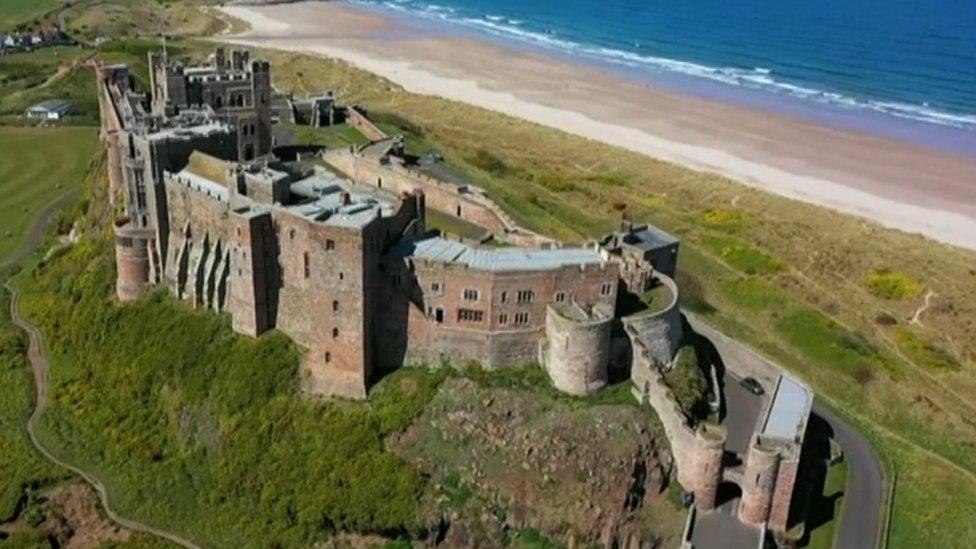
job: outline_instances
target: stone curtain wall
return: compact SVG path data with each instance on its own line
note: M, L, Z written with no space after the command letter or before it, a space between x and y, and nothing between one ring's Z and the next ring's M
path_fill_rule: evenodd
M354 127L358 130L371 141L378 141L390 137L370 121L355 107L348 107L346 111L346 123Z
M660 273L655 273L655 277L671 291L672 301L661 311L650 314L635 314L624 319L625 323L633 327L635 335L649 355L661 368L666 369L671 365L672 360L683 341L682 317L679 305L679 290L675 282L670 278Z
M486 196L482 190L468 186L462 187L441 181L421 172L407 168L394 162L382 164L377 160L346 149L333 149L324 152L324 160L357 182L383 189L394 194L420 189L424 191L428 207L439 212L483 227L514 245L530 247L551 244L553 240L521 227L500 207Z

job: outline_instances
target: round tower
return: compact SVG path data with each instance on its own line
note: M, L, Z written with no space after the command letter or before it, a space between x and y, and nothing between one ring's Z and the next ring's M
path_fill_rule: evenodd
M694 491L696 504L699 509L709 510L715 507L719 485L722 479L722 461L726 438L726 434L722 428L701 424L695 432L689 458L691 467L689 483Z
M762 445L761 440L757 439L750 445L742 478L742 497L739 509L739 518L742 522L750 524L762 524L768 519L780 458L778 449Z
M546 326L546 339L541 358L555 387L564 392L580 396L594 393L606 386L610 349L610 339L613 316L611 311L596 307L587 309L575 303L564 302L551 304L547 309Z
M150 262L149 247L152 237L152 231L137 227L126 219L122 219L115 227L115 244L117 275L116 289L118 298L122 301L131 301L142 296L150 282Z

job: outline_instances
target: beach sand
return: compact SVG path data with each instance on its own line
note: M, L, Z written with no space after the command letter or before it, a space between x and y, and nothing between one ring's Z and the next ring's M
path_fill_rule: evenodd
M667 92L607 71L508 46L443 32L338 2L304 2L256 7L224 7L225 12L250 24L251 31L226 40L253 46L307 52L341 59L398 83L410 92L439 96L476 105L696 169L721 173L754 187L864 217L893 228L918 233L965 248L976 249L976 158L939 152L895 140L831 128L790 117Z

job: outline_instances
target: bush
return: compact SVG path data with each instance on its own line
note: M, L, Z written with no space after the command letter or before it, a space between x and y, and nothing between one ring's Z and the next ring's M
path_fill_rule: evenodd
M699 362L698 353L693 345L685 345L679 349L671 369L665 373L664 379L684 412L691 418L701 419L708 416L708 408L707 404L709 383Z
M870 273L866 277L866 283L870 292L877 297L889 300L903 300L917 297L921 292L921 283L911 275L901 271L884 269Z

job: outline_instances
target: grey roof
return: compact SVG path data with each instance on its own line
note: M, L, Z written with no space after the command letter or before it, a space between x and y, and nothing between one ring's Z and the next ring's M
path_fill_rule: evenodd
M653 250L672 245L680 241L673 235L655 227L650 226L646 226L626 236L624 241L627 243L647 251Z
M340 179L321 173L290 184L292 194L312 199L312 201L297 205L285 206L286 210L325 224L354 228L363 227L377 217L394 215L395 203L387 197L363 192L353 192L352 188ZM348 203L343 205L343 192L350 196Z
M767 437L790 440L796 440L802 435L806 425L812 405L813 393L806 385L788 374L781 374L761 434Z
M605 260L595 248L530 249L526 248L477 248L440 237L432 237L423 240L398 244L390 253L390 257L421 259L440 262L464 264L473 269L496 272L509 272L551 270L570 265L599 264Z
M72 108L72 104L65 100L53 99L51 100L47 100L36 104L30 107L29 110L47 111L50 112L64 112Z

